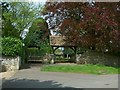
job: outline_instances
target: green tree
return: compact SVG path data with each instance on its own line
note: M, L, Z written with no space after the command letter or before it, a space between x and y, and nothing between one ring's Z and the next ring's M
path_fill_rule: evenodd
M40 8L39 10L37 6L36 7L34 3L30 2L3 2L1 3L2 5L2 9L3 7L2 11L2 15L3 23L2 29L3 33L2 31L2 36L12 36L19 37L19 36L21 32L22 31L27 27L30 22L31 22L38 16Z
M31 47L36 47L40 48L40 44L44 42L42 42L43 40L42 39L44 35L46 30L44 30L48 28L46 28L47 26L47 25L45 21L46 20L41 19L43 18L39 18L35 20L34 19L34 23L33 21L31 28L30 26L29 31L24 41L26 46Z

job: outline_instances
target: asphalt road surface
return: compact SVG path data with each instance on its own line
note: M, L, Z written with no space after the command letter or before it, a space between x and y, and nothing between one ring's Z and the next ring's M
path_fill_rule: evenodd
M69 73L53 72L41 72L40 69L41 65L40 64L36 64L32 65L33 64L30 64L26 65L14 75L14 76L7 80L3 83L2 88L109 88L108 90L112 90L110 88L118 88L118 77L117 73L116 75L99 75L83 74Z

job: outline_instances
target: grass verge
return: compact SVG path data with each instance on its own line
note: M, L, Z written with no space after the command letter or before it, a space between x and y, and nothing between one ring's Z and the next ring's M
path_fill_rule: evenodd
M75 73L90 74L95 74L99 75L110 74L118 74L119 72L117 71L120 71L120 68L110 67L110 66L96 65L86 64L88 65L53 65L43 66L41 69L41 71L52 72L70 72Z

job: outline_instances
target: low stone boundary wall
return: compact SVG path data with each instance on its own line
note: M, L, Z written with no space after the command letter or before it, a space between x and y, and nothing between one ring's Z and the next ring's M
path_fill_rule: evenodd
M100 64L110 66L118 66L118 60L120 60L120 57L114 56L107 54L97 52L89 51L87 52L86 52L82 54L77 55L77 58L76 56L77 59L76 58L78 65L79 64Z
M19 70L19 69L21 65L21 59L18 55L17 57L2 57L1 60L2 60L1 63L2 70L0 71L12 71Z

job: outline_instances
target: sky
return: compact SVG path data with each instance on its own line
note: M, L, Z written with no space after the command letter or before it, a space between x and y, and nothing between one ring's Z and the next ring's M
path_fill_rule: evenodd
M30 0L28 1L36 2L40 2L44 3L48 0Z
M0 0L0 1L5 2L25 2L29 1L34 2L44 2L44 3L48 0Z
M34 2L40 2L44 3L48 0L0 0L0 1L5 2L29 2L27 1Z

